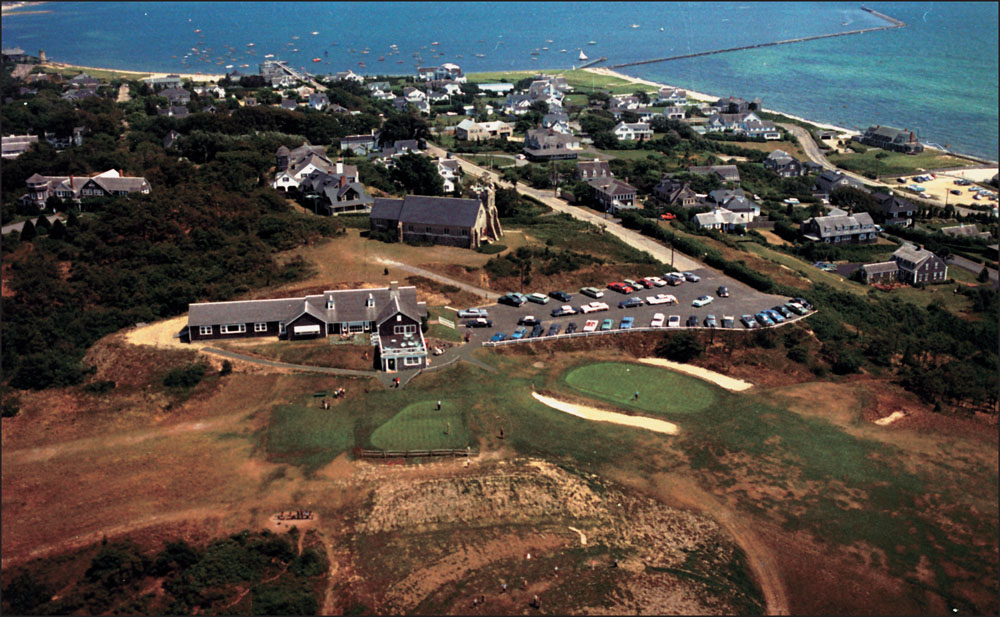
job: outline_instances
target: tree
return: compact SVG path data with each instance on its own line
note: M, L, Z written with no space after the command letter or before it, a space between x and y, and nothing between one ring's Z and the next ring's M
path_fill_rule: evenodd
M664 337L654 350L656 355L680 362L687 362L701 355L704 351L704 346L693 332L685 331L681 331Z
M20 240L27 242L33 240L37 236L37 232L33 223L29 220L25 221L20 234Z
M985 283L989 281L989 272L988 267L984 266L981 271L977 277L977 282Z
M40 215L36 221L35 225L36 229L39 233L47 233L51 228L51 223L45 215Z
M52 596L53 590L49 589L44 583L36 580L29 572L22 570L3 588L2 599L6 609L4 612L10 614L20 614L24 615L31 614L37 608L48 602Z
M444 194L443 180L439 174L435 165L429 158L412 152L408 152L396 160L396 164L390 173L390 178L407 192L413 194L439 196Z
M66 229L62 221L57 219L53 222L51 226L48 234L51 239L58 240L63 240L66 236Z
M79 219L74 209L69 209L67 221L67 227L79 227Z
M647 92L642 90L638 90L634 92L634 96L639 99L640 103L644 105L649 104L650 100L649 96Z
M383 147L387 145L391 145L398 140L407 140L411 139L424 140L430 137L429 128L425 120L415 115L403 114L398 114L388 117L382 127L379 137L379 145Z

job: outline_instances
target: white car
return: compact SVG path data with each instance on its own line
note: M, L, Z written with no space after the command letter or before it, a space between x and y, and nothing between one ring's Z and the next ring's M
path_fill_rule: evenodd
M540 304L547 304L550 300L550 298L543 294L539 293L532 293L526 295L527 301L534 302Z
M595 301L581 306L580 311L585 314L596 312L609 310L609 306L607 303Z
M585 287L580 289L580 293L594 298L600 298L604 295L603 291L597 288L593 287Z
M705 295L695 299L692 303L692 306L697 307L702 307L712 302L714 300L713 296Z
M653 283L654 286L659 287L667 286L667 282L660 277L656 276L650 276L643 279Z
M664 304L674 304L678 302L675 296L667 294L658 294L654 296L650 296L646 298L646 302L651 305Z
M583 329L584 332L593 332L597 330L598 324L598 320L588 320L585 325Z
M457 312L458 318L469 318L488 317L487 309L473 308L468 308Z
M650 327L663 327L665 318L663 313L655 313L650 323Z
M680 315L670 315L667 322L667 327L674 328L680 328Z

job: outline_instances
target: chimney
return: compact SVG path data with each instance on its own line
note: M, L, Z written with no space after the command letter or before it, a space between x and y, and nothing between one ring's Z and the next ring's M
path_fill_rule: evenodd
M916 141L914 132L911 131L910 134L910 143L912 143Z
M389 287L390 297L398 297L398 281L390 281Z
M337 187L342 188L346 185L347 181L347 180L346 176L342 175L341 175L339 179L339 183Z
M917 248L916 246L916 250L919 251L924 249L924 245L922 244L920 244Z

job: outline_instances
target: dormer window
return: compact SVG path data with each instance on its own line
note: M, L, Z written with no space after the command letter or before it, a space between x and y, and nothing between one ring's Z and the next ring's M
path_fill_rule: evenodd
M374 298L372 294L368 294L365 305L367 307L374 307L375 303Z
M328 310L332 310L335 308L335 304L332 296L327 298L326 305L326 309Z

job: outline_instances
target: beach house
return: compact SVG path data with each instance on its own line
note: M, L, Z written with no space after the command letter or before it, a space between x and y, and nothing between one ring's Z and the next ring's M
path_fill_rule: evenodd
M149 182L144 177L126 177L118 170L113 169L93 176L45 176L35 173L25 181L29 192L21 197L22 203L31 204L43 209L48 198L54 196L66 201L72 200L79 203L82 199L103 197L124 196L134 193L149 194L151 190Z
M888 150L910 154L916 154L924 151L924 146L917 140L914 132L907 129L901 130L886 126L877 125L869 127L863 135L854 135L853 139L863 144Z

